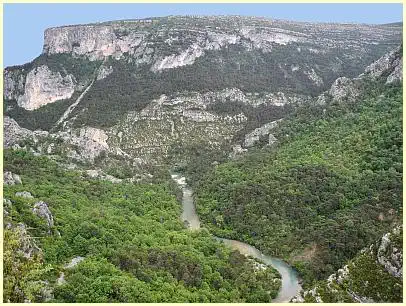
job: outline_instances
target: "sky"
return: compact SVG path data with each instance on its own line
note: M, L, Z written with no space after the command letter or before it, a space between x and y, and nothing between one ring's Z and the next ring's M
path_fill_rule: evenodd
M143 4L86 4L82 3L58 4L20 4L4 4L3 29L3 65L7 66L23 64L32 60L42 52L43 36L45 28L73 24L79 24L124 19L132 19L173 15L236 15L257 16L298 21L325 22L359 23L378 24L402 21L402 4L366 4L343 3L335 4L278 4L274 3L252 4L214 4L210 3L204 4L175 4L171 3Z

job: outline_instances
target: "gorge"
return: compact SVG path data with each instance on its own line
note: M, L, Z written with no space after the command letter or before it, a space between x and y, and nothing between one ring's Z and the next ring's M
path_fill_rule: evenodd
M402 23L376 25L302 22L243 16L168 16L56 27L45 30L42 54L27 64L4 68L3 122L4 132L3 214L4 232L4 300L11 302L200 302L204 303L287 302L401 302L403 286L402 206L403 136L403 66Z

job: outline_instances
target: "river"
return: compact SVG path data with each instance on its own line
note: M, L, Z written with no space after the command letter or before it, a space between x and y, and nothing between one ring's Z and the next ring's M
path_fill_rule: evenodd
M281 274L282 280L281 288L276 298L271 302L278 303L289 302L294 296L298 295L301 289L297 272L285 262L280 259L262 254L259 250L252 246L243 242L213 236L218 240L222 241L226 245L233 249L237 250L242 254L249 255L262 261L266 264L272 266ZM171 174L172 178L182 189L183 196L182 197L182 207L183 207L181 219L188 222L188 225L191 230L198 230L200 227L200 222L196 210L193 198L193 191L187 186L185 177L184 177L179 174L174 173Z

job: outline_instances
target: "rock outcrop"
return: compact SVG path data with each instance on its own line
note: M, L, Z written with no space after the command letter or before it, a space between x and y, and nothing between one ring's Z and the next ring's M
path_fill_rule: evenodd
M350 79L345 77L340 77L333 83L328 93L332 96L333 100L339 101L348 100L352 100L350 101L356 100L356 98L360 96L361 92L362 92L360 87L359 80Z
M26 198L30 198L28 199L34 198L30 192L26 191L21 191L23 192L17 192L16 191L15 196Z
M4 70L4 97L7 99L12 100L16 100L21 96L24 94L25 81L26 77L26 72L23 68L20 72L20 70L6 70L8 69Z
M3 122L4 128L3 126L4 136L4 142L3 144L5 148L10 148L19 143L20 141L29 139L33 139L34 135L33 131L23 128L13 119L7 116L6 116L4 117L3 118Z
M364 73L361 74L356 78L351 79L347 77L341 77L336 79L331 86L330 90L319 95L317 99L316 103L323 106L330 99L334 101L345 101L343 100L355 102L363 93L363 82L368 79L373 79L384 78L386 84L390 84L402 81L403 74L402 69L402 45L384 55L366 68Z
M388 84L402 81L403 76L402 69L402 46L399 46L392 51L386 54L376 61L370 65L365 69L365 75L370 76L374 78L382 77L386 77L386 83Z
M159 59L152 65L151 70L157 72L162 70L174 68L193 64L197 58L202 56L205 54L205 50L217 50L225 46L230 44L234 44L238 43L240 38L235 35L230 35L219 33L208 32L206 41L203 43L195 43L179 54L173 54L169 56Z
M9 216L11 210L12 204L11 200L4 198L3 199L3 218L5 218Z
M42 201L40 201L35 203L33 208L32 210L34 214L35 214L46 221L49 228L53 227L54 223L53 217L51 212L49 209L48 204Z
M25 83L24 95L18 97L17 102L20 107L29 110L34 110L44 105L63 99L69 99L75 91L75 78L71 75L67 75L63 77L60 72L53 72L45 65L33 69L28 74Z
M42 250L37 246L34 240L29 234L27 231L27 227L24 223L20 223L15 226L12 226L11 230L17 233L20 241L20 247L18 251L26 258L29 259L36 255L37 254L42 254Z
M393 276L399 278L403 278L403 257L402 250L399 246L395 245L391 239L395 235L399 235L400 231L402 230L401 227L396 227L392 233L388 233L384 235L375 247L370 247L370 253L374 254L375 251L378 262L385 268L385 270Z
M105 78L113 72L113 70L112 66L107 67L102 65L100 68L96 79L99 80L101 80Z
M103 130L95 128L89 127L85 127L80 129L57 133L54 137L57 139L59 138L64 140L66 144L75 148L70 150L69 156L77 160L81 160L93 162L95 158L99 156L103 152L109 152L109 146L107 143L108 136Z
M244 147L250 147L260 140L260 137L269 135L268 136L268 144L273 144L276 140L276 139L271 133L270 135L270 131L276 127L281 120L278 120L271 122L264 125L256 129L250 133L246 135L245 134Z
M77 56L83 55L88 56L90 60L101 60L108 56L112 56L118 59L125 53L135 53L135 48L140 45L144 38L145 34L141 32L131 32L126 31L126 27L118 25L91 25L69 26L64 27L50 28L45 31L43 53L49 54L70 53Z
M346 302L370 303L373 302L391 302L394 297L387 292L393 289L401 292L403 262L402 247L402 226L396 226L390 233L386 233L379 241L369 247L362 250L357 256L341 269L329 276L326 281L319 282L316 286L309 290L304 291L301 295L294 298L292 302ZM385 283L379 284L385 277ZM397 288L391 288L387 286L393 286Z
M3 184L5 185L9 185L22 184L22 182L20 176L16 174L12 173L8 171L5 171L3 174Z

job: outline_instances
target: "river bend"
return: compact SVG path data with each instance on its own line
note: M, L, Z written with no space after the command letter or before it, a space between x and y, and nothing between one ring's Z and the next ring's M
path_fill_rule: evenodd
M217 240L221 241L226 245L233 249L238 250L241 254L254 257L273 267L279 272L282 278L281 288L276 298L271 301L274 303L279 303L288 302L295 296L299 294L301 287L298 276L296 271L285 262L280 259L262 254L258 249L250 245L240 241L227 239L214 236ZM182 197L182 208L183 208L181 217L182 221L187 221L188 227L192 230L196 230L200 229L200 222L196 210L193 198L193 191L187 186L185 177L181 176L180 174L172 173L172 178L182 189L183 196Z

